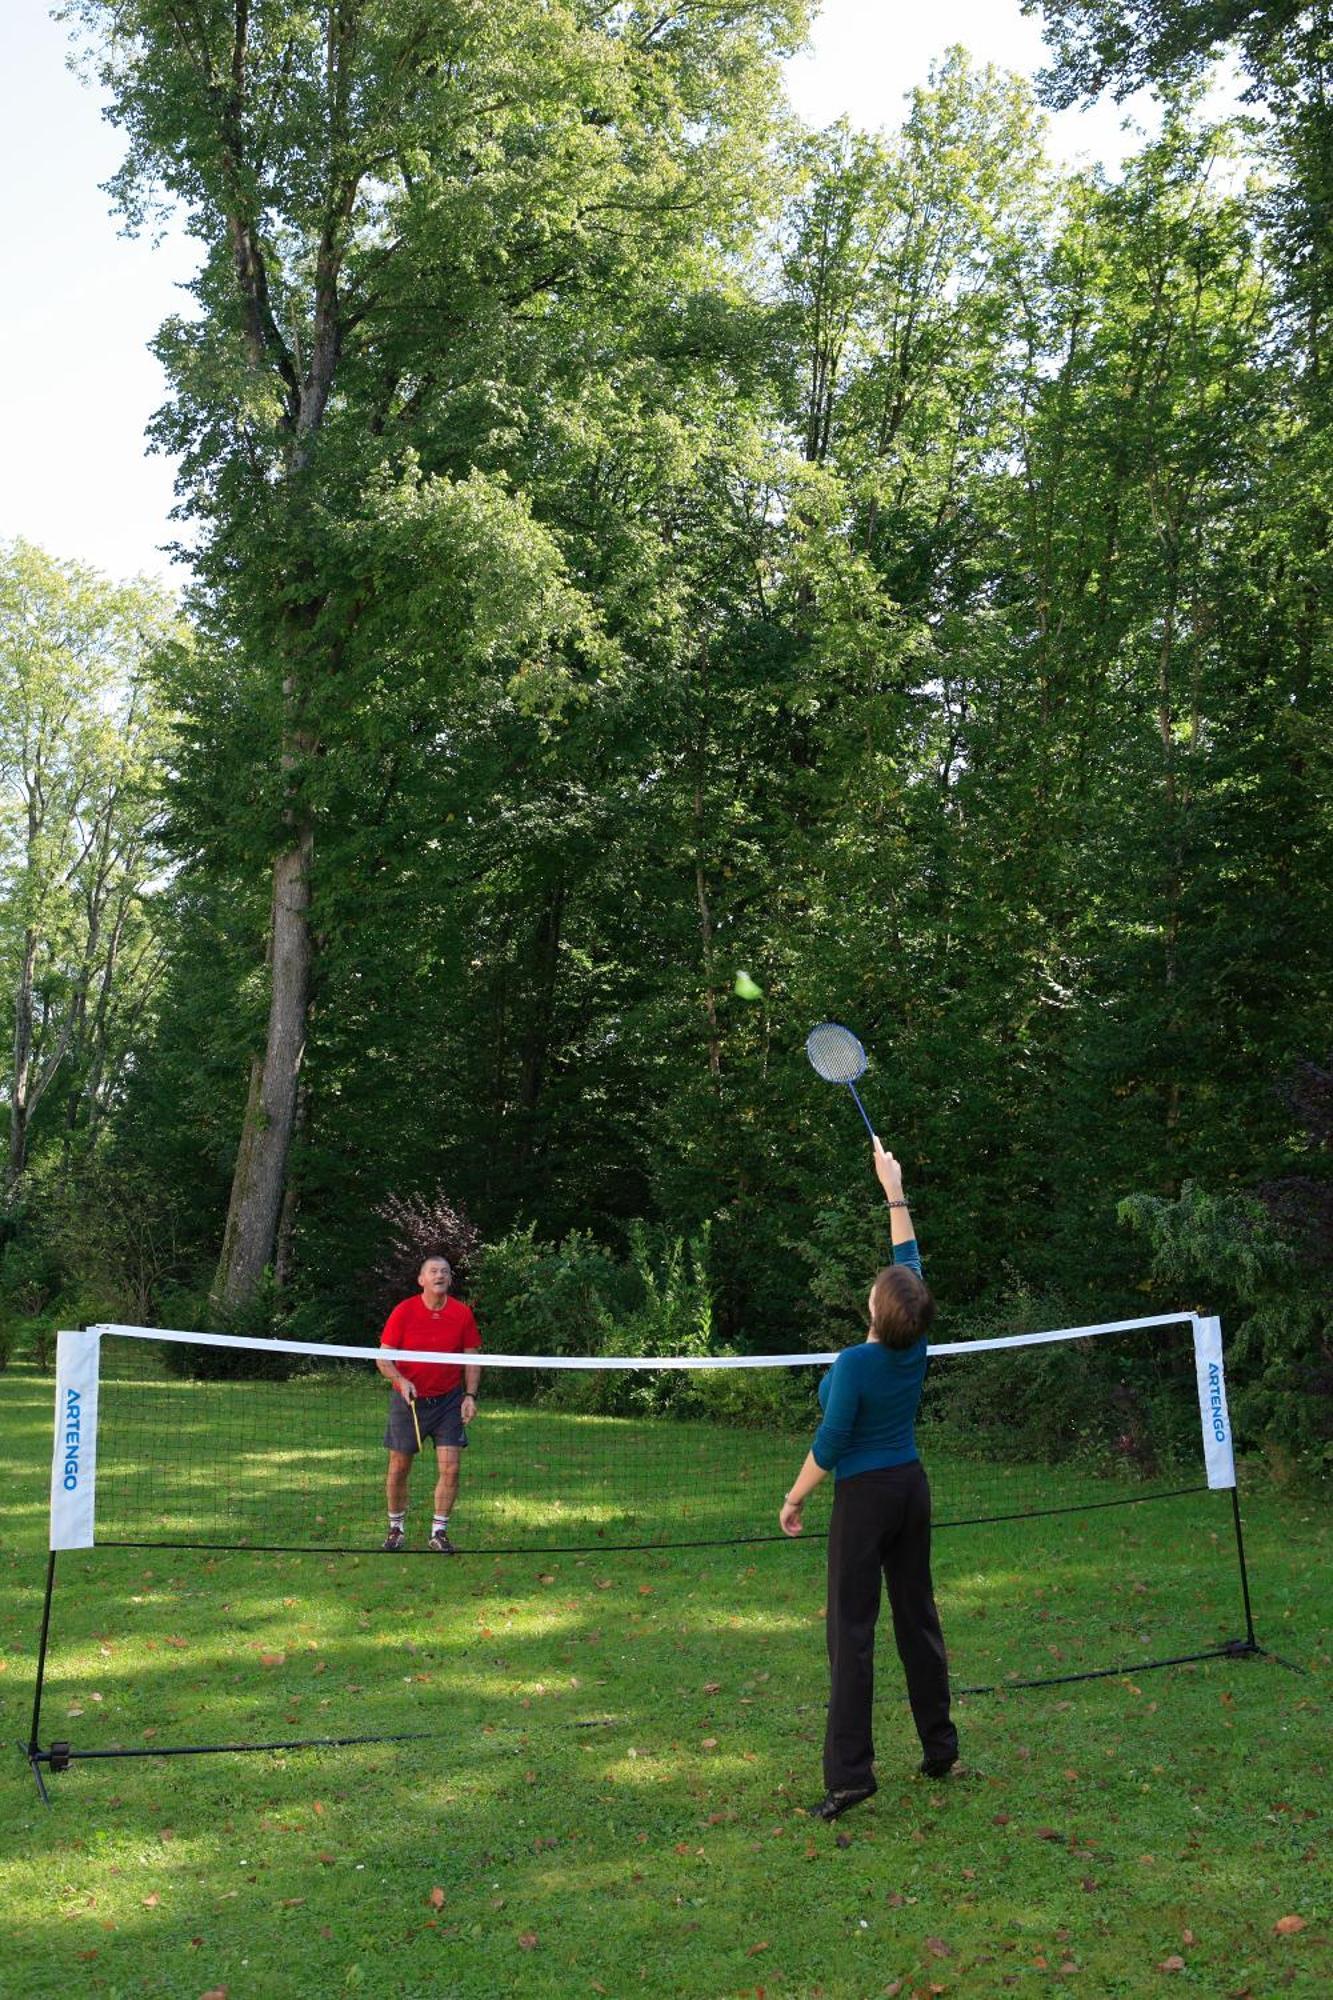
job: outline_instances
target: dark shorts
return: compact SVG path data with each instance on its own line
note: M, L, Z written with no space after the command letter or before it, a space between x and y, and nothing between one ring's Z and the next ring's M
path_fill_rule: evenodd
M432 1439L436 1446L466 1448L467 1438L461 1418L461 1405L464 1393L461 1388L442 1396L416 1398L415 1409L423 1447ZM392 1390L384 1441L387 1450L415 1455L418 1448L411 1407L397 1390Z

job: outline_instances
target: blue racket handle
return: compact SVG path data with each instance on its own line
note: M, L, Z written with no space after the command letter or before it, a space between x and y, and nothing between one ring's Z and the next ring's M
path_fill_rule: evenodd
M847 1085L873 1143L876 1135L853 1084L849 1081Z

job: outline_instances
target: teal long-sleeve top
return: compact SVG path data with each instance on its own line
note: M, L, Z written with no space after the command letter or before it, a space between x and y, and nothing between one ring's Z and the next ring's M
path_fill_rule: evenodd
M916 1460L914 1423L927 1367L927 1339L923 1336L909 1348L896 1351L873 1339L844 1350L819 1385L818 1395L823 1417L811 1446L816 1463L839 1478ZM921 1260L915 1239L894 1245L894 1262L907 1264L921 1277Z

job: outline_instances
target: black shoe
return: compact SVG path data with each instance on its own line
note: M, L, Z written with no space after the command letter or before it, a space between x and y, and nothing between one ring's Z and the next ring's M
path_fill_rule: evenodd
M919 1768L922 1775L933 1780L941 1779L949 1775L958 1763L958 1755L955 1753L948 1758L924 1759Z
M456 1548L449 1538L445 1530L441 1529L433 1532L428 1543L428 1547L431 1551L445 1555L452 1556L457 1554Z
M847 1811L874 1795L878 1787L873 1781L865 1786L829 1791L821 1802L812 1809L812 1816L831 1822Z
M405 1541L404 1529L395 1525L391 1525L381 1546L381 1552L392 1553L402 1552Z

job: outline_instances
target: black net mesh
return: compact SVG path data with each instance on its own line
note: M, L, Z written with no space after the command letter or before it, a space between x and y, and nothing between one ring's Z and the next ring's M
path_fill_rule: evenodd
M935 1356L928 1374L917 1439L934 1491L936 1582L955 1674L962 1686L1062 1677L1224 1644L1236 1625L1238 1596L1228 1497L1205 1487L1190 1331L1184 1326ZM721 1369L500 1367L483 1357L481 1411L471 1427L449 1533L462 1556L499 1557L774 1544L766 1563L810 1565L810 1547L826 1530L832 1479L809 1500L803 1542L785 1540L776 1517L818 1424L817 1387L825 1363L814 1358ZM262 1551L358 1552L378 1561L386 1526L384 1425L391 1392L371 1363L271 1350L205 1349L103 1335L96 1513L98 1544ZM440 1565L429 1549L435 1469L430 1445L412 1471L405 1551Z

